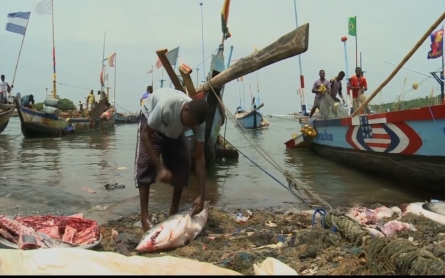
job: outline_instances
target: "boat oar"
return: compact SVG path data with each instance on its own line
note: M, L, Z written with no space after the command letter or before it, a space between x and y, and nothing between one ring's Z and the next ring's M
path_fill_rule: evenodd
M293 31L283 36L268 46L258 51L254 52L248 56L239 60L239 61L212 78L207 82L196 89L197 94L211 90L210 84L213 87L219 87L231 81L277 62L306 52L308 48L309 38L309 23L302 25Z
M411 50L403 59L399 64L388 77L359 107L355 110L351 116L352 117L356 116L365 106L367 106L370 101L379 93L382 88L388 84L397 73L410 58L418 49L422 44L430 35L434 30L445 18L445 11L431 26L425 33Z

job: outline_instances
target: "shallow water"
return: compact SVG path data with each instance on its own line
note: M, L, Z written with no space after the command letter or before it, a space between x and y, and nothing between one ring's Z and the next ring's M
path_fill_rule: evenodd
M88 216L102 222L139 209L138 192L135 188L133 175L136 132L136 125L127 125L117 126L103 133L99 132L58 139L25 139L20 135L19 118L12 118L8 127L0 136L0 214L25 214L41 212L66 213L86 212ZM423 201L430 197L420 189L416 192L408 192L390 182L349 169L314 155L308 150L286 150L284 144L298 129L298 122L290 118L282 117L268 117L271 126L265 130L250 132L249 136L263 148L280 167L290 171L306 186L334 206L345 206L356 202L367 204L371 203L396 204L415 201ZM232 144L242 152L237 162L219 162L216 167L207 173L207 197L212 204L228 208L254 208L274 206L301 206L302 202L276 181L269 174L287 186L284 177L253 148L229 119L226 131L223 126L221 131ZM150 197L150 205L168 208L171 198L172 187L162 184L152 185L153 192ZM199 193L196 177L192 175L189 185L184 191L182 202L184 206L189 205ZM103 186L108 183L125 184L125 188L107 192ZM261 169L245 158L243 154L259 165Z

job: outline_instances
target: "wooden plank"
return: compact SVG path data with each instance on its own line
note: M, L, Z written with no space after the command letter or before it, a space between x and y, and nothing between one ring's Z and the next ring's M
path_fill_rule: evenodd
M12 104L6 104L0 103L0 109L3 109L16 108L16 105Z
M309 23L302 25L293 31L283 36L268 46L247 56L220 73L214 77L209 81L212 87L218 87L231 81L270 65L280 61L306 52L308 48L309 38ZM205 91L209 91L211 88L208 82L196 89L197 95Z
M176 90L179 90L185 93L182 85L174 71L171 65L166 56L167 51L168 53L167 49L161 49L156 51L157 54L166 71L170 78Z
M186 65L184 64L179 67L179 71L180 73L186 88L189 96L192 97L197 94L196 93L195 87L191 78L190 75L192 72L192 70Z

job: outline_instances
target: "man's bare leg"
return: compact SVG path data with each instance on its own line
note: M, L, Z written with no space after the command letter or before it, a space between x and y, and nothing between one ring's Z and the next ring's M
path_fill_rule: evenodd
M148 204L149 201L150 185L146 184L139 184L140 205L141 209L141 221L142 227L145 232L149 230L153 227L153 225L149 219Z

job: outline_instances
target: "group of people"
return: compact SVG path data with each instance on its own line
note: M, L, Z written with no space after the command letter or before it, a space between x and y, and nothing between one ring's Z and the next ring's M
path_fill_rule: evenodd
M336 97L338 95L341 99L344 105L346 103L342 94L342 81L345 76L345 72L340 71L337 76L329 80L325 79L325 71L320 69L319 74L319 79L314 82L311 92L315 94L314 104L311 110L309 117L312 117L316 110L316 109L320 109L320 103L325 94L333 98L335 102L340 102L340 99ZM347 93L350 95L349 91L352 91L352 96L353 110L355 111L366 99L364 92L367 91L367 87L368 87L366 78L363 76L363 72L360 67L356 67L355 71L355 75L349 78L347 86ZM369 108L367 105L365 109L368 114L369 112Z
M96 101L96 97L94 95L94 90L91 90L89 94L86 98L86 109L91 110L92 110L99 101L101 101L104 99L106 99L106 103L108 103L108 99L107 96L104 91L98 91L97 94L99 97L99 99L97 103ZM83 110L83 104L80 100L79 102L79 106L81 111Z

